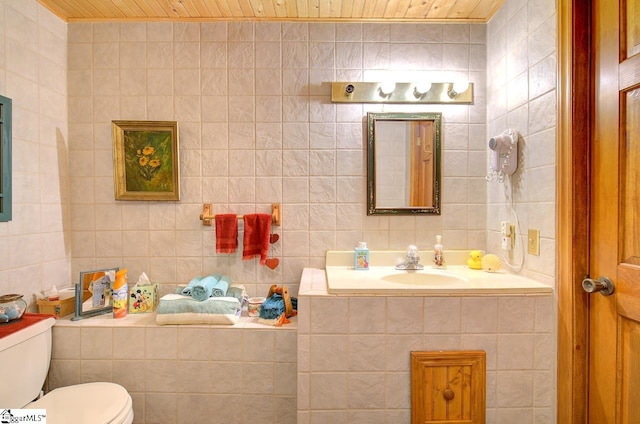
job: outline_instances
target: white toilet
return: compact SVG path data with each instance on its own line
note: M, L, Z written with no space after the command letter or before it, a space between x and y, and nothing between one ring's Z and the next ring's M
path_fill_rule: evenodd
M32 324L0 339L0 375L3 382L0 386L0 409L46 409L47 424L131 424L134 416L131 397L122 386L113 383L99 382L82 384L55 389L39 399L34 401L39 395L47 375L51 356L52 327L56 320L50 317Z

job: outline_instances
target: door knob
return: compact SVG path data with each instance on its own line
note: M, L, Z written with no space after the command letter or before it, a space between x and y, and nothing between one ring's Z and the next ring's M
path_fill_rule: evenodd
M600 292L602 295L607 296L611 295L614 291L615 288L613 282L609 278L605 277L600 277L597 279L585 278L582 282L582 286L584 290L588 293Z

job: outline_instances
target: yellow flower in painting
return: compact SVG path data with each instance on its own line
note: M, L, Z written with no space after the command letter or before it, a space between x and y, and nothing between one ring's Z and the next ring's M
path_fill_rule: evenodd
M136 150L136 154L138 166L137 166L139 174L148 181L151 181L159 170L162 164L161 156L153 145L146 145Z

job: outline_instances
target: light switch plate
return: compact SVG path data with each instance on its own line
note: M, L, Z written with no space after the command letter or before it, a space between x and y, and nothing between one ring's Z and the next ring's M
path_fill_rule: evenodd
M528 229L528 253L533 255L540 256L540 233L538 229Z

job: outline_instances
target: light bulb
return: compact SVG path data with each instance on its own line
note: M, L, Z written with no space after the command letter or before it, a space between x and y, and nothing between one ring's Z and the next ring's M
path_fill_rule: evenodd
M460 94L466 91L469 87L469 82L465 80L464 81L460 80L453 82L452 87L448 93L449 97L453 99L454 98Z
M453 90L457 93L460 94L466 91L469 87L469 81L464 80L466 81L458 81L454 82L453 86Z
M381 93L386 96L390 94L394 91L396 87L396 83L392 81L386 81L382 83L381 82L380 89Z
M431 88L431 82L420 82L415 84L414 89L414 95L417 99L421 97L428 92Z

